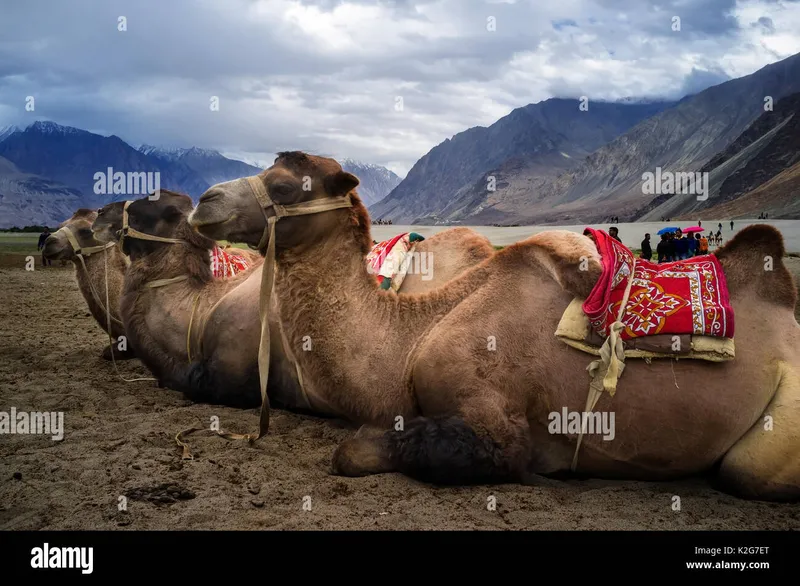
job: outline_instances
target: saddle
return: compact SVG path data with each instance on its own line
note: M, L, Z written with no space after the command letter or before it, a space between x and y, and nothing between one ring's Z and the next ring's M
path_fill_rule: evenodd
M386 279L390 279L390 288L397 293L410 267L411 254L416 244L411 241L411 233L402 233L390 239L374 244L366 258L368 272L376 276L379 285Z
M618 336L626 356L641 358L692 358L718 362L733 359L735 355L734 335L734 313L730 304L724 270L715 255L704 255L670 263L658 264L642 259L636 259L629 249L605 232L586 228L600 253L602 274L586 300L574 299L562 316L555 335L570 346L598 355L617 324Z
M723 362L735 359L734 330L734 315L723 269L715 255L704 255L670 263L659 264L636 258L628 248L605 232L588 228L585 232L595 243L602 267L601 275L586 299L574 298L562 315L555 334L565 344L598 357L586 367L591 377L585 411L592 412L603 390L613 397L617 383L624 370L626 358L653 359L699 359L714 362ZM571 469L576 470L578 453L583 435L583 430L579 434Z
M214 278L221 279L229 278L249 268L249 263L245 257L228 251L216 245L210 252L211 268Z

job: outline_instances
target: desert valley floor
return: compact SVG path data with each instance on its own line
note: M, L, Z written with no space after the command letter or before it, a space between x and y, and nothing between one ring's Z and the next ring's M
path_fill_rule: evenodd
M328 474L330 458L336 445L355 431L343 424L274 410L270 434L254 446L201 433L187 437L195 459L183 461L174 437L179 431L195 426L207 428L212 416L218 416L224 430L254 432L258 412L192 404L176 392L157 388L154 382L122 382L111 364L99 357L107 340L86 309L70 267L40 268L37 255L37 270L30 272L0 262L0 410L64 411L66 437L60 442L36 435L0 435L0 530L129 529L403 529L539 529L556 530L623 529L698 530L800 528L800 506L743 501L713 490L704 478L665 483L592 481L548 481L534 486L508 485L437 489L396 474L346 479ZM137 359L118 363L120 373L127 378L150 375ZM787 259L796 277L800 272L800 258ZM681 511L672 510L673 495L681 497ZM125 497L128 511L119 511L120 497ZM496 510L489 510L490 497L496 497Z

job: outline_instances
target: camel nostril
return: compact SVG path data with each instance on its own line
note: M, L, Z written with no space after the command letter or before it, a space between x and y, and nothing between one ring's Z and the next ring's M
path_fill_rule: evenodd
M217 190L209 190L204 193L199 199L199 203L207 203L217 198L222 195L222 192Z

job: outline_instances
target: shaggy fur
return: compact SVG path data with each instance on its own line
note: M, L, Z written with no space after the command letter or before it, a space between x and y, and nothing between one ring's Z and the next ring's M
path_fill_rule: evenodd
M423 479L456 481L520 478L526 473L555 474L569 470L577 435L548 432L550 413L583 412L589 384L586 368L593 357L562 344L554 335L559 319L574 296L586 296L602 270L591 240L567 231L543 232L502 250L437 290L401 297L380 290L363 265L364 246L370 241L366 211L352 191L355 207L313 215L281 218L276 227L277 272L275 294L289 347L300 348L305 338L313 341L313 349L295 354L310 392L324 397L347 418L388 430L374 437L356 437L341 445L333 457L334 470L348 476L398 470ZM666 479L707 471L721 461L720 478L730 492L774 500L800 497L800 415L796 406L800 400L800 329L790 307L797 293L782 264L781 235L771 227L761 226L741 233L717 254L727 273L736 320L737 359L724 365L697 360L628 360L614 398L604 393L594 410L615 414L615 438L607 442L601 434L586 434L578 461L578 473L609 478ZM274 165L259 175L279 205L345 194L330 190L353 182L334 160L296 153L279 157ZM228 229L257 242L264 228L260 210L245 203L246 196L234 185L222 184L208 190L215 195L194 211L192 223L222 238ZM760 431L765 414L783 422L766 434ZM311 177L311 191L302 190L302 177ZM764 264L763 254L773 255L771 271Z

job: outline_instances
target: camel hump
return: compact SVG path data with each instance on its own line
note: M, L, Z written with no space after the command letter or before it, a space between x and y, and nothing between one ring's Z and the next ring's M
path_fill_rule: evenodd
M509 254L521 253L532 260L541 267L566 291L576 297L584 299L588 297L602 272L602 264L600 255L593 241L586 236L565 230L551 230L542 232L507 248Z
M782 235L776 228L765 224L755 224L742 229L725 245L714 253L722 265L731 295L749 288L754 288L758 296L768 301L794 309L797 302L797 288L791 275L783 262L785 247Z

